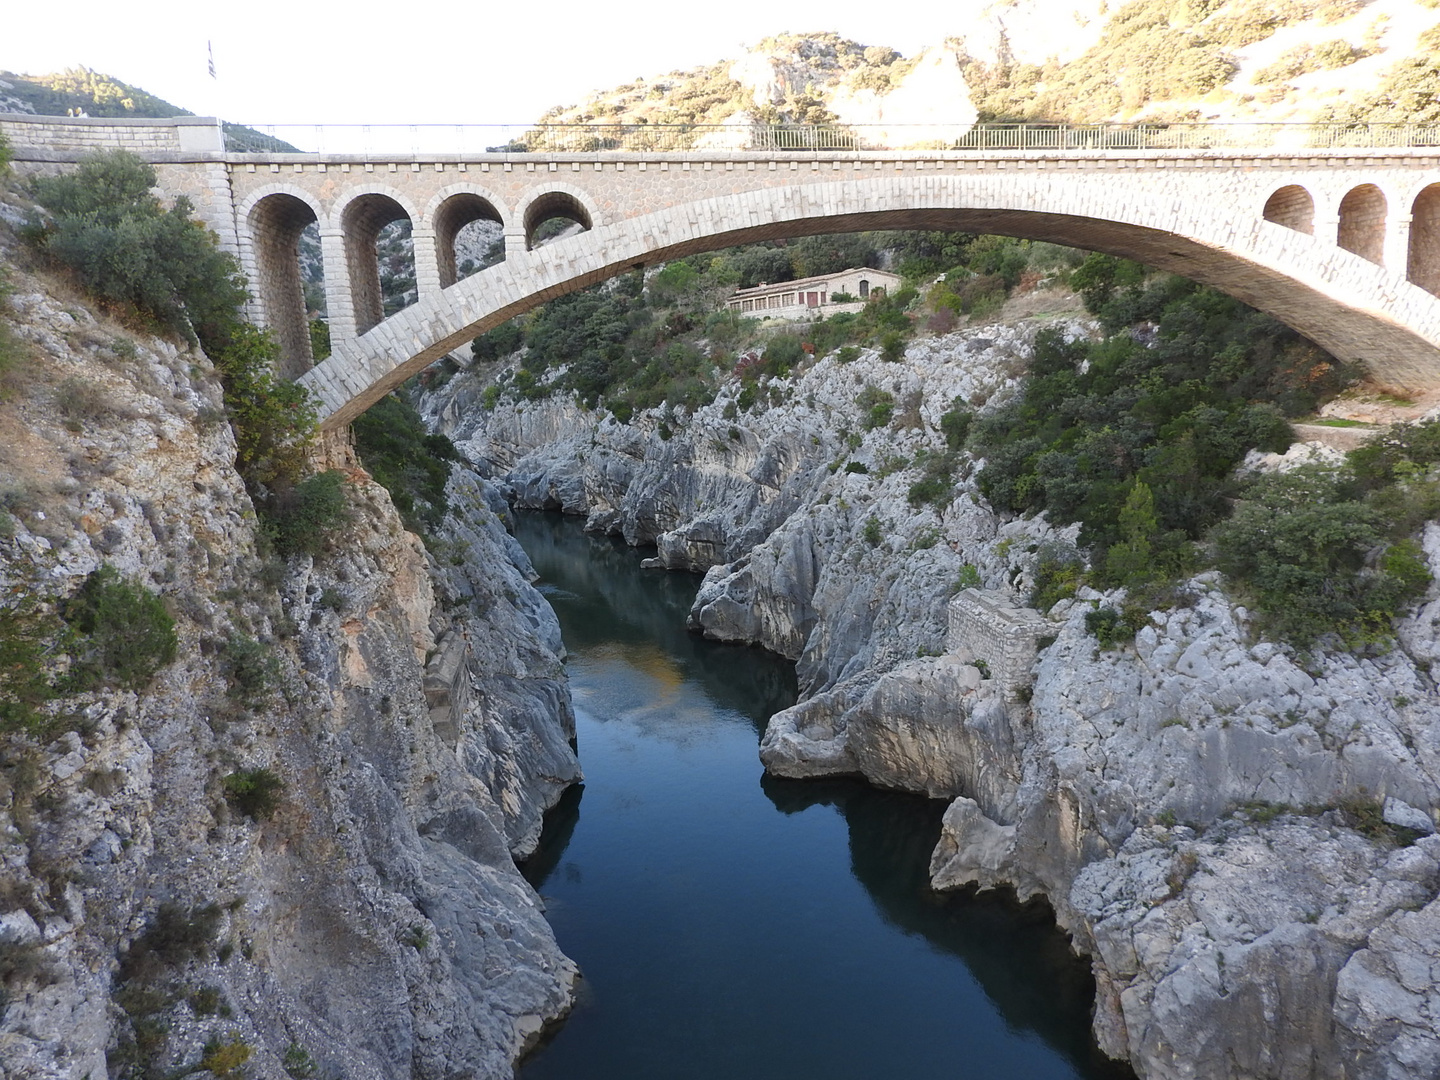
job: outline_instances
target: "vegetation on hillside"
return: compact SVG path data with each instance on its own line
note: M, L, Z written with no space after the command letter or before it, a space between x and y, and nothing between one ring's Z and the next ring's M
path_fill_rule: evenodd
M635 274L555 301L476 339L471 348L478 361L491 362L525 349L518 370L501 377L488 393L487 405L508 398L534 399L573 391L587 407L607 406L622 421L643 410L662 406L692 410L712 400L722 379L733 377L744 383L735 405L742 410L783 399L785 380L799 364L846 346L873 345L889 360L901 360L906 341L920 325L939 330L951 329L965 316L982 317L995 311L1027 272L1039 279L1042 267L1063 269L1076 253L1049 245L959 233L904 232L811 237L784 244L766 243L673 261L643 281ZM945 271L945 280L923 301L918 288L907 284L892 295L876 294L861 312L836 314L817 322L776 327L720 309L724 298L735 288L881 263L881 252L889 253L903 277L922 284Z
M305 389L275 376L277 349L269 335L244 322L240 310L247 294L234 257L219 250L214 236L190 216L191 206L183 196L166 209L150 191L156 180L153 169L128 153L112 152L88 156L73 173L33 180L30 192L49 213L26 228L27 240L56 268L64 271L120 318L149 329L186 335L202 345L220 373L237 447L237 465L260 515L264 532L284 553L302 549L286 538L304 536L307 549L341 520L331 485L302 484L316 417Z
M642 78L592 96L581 104L550 109L541 119L540 123L716 124L730 121L738 112L765 123L828 123L836 119L824 103L829 94L841 85L883 92L898 82L913 64L889 46L866 46L832 32L783 34L761 40L753 49L785 58L792 65L803 65L810 76L803 89L788 91L782 102L757 102L730 73L732 62L727 60L687 71L678 71L654 78Z
M219 250L215 237L191 215L194 206L182 195L167 210L150 191L157 181L154 169L131 154L116 151L89 156L75 172L33 179L30 192L51 214L30 227L26 235L32 244L55 264L65 268L82 287L123 319L147 321L161 330L198 335L203 341L223 334L247 294L235 260Z
M0 80L10 84L9 90L0 90L0 97L16 102L38 115L63 116L78 108L91 117L169 118L194 114L116 78L81 66L53 74L32 76L0 71ZM233 151L297 152L297 148L288 143L245 126L226 122L223 126L228 148Z
M386 488L408 529L427 538L439 525L448 507L446 488L451 463L459 459L458 452L446 436L427 432L419 415L403 396L392 394L374 405L355 421L352 427L356 449L364 466L376 481Z
M148 117L163 118L194 115L190 112L111 76L79 65L57 73L32 76L0 71L0 78L12 85L4 94L30 106L33 111L42 115L65 115L78 107L93 117Z
M1022 397L968 425L968 446L987 461L978 485L994 507L1014 513L1045 512L1054 523L1077 522L1091 568L1086 579L1075 554L1041 552L1034 601L1045 607L1074 592L1083 578L1101 588L1125 587L1129 595L1123 610L1096 612L1092 627L1106 644L1134 635L1152 607L1174 604L1176 582L1204 567L1219 567L1236 593L1256 610L1263 633L1305 648L1326 640L1352 648L1384 647L1394 616L1423 593L1431 580L1413 534L1440 509L1435 467L1440 461L1440 423L1402 429L1350 455L1344 468L1306 467L1282 475L1236 476L1236 467L1251 449L1283 451L1293 439L1286 419L1312 412L1356 375L1282 325L1213 290L1106 256L1092 255L1070 277L1110 335L1095 342L1068 341L1055 332L1040 333Z
M1387 70L1381 84L1373 91L1332 110L1327 118L1346 123L1372 122L1440 123L1440 25L1420 35L1418 52L1399 61Z
M108 563L90 574L74 596L54 604L39 588L26 588L0 606L0 735L21 734L53 739L73 718L58 717L45 709L45 704L65 695L106 688L142 690L160 669L175 658L178 644L174 623L162 600L140 583L123 577Z

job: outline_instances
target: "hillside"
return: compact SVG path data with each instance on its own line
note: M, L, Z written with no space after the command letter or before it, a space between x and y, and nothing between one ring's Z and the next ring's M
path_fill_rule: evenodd
M864 45L831 32L779 35L764 39L740 58L630 82L544 114L543 123L832 123L846 125L952 125L983 121L1290 121L1345 120L1430 121L1440 115L1434 92L1440 88L1440 14L1431 0L1189 0L1139 0L1111 9L1095 0L999 0L965 30L908 58L886 45Z
M79 66L61 72L42 75L26 75L0 70L0 111L44 115L65 115L76 108L93 117L167 118L194 114L113 76ZM227 146L234 151L297 152L293 145L245 126L224 122Z

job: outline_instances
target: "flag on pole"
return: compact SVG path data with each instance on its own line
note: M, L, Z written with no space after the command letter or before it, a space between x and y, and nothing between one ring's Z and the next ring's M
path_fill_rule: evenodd
M211 42L207 40L208 73L212 79L217 78L215 64L213 56L213 47Z

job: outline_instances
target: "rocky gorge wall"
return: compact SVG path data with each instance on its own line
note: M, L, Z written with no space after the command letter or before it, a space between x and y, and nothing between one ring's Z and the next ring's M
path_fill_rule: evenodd
M742 413L733 383L695 414L639 414L629 426L554 399L480 406L494 372L475 367L425 395L423 410L483 472L507 484L515 504L587 515L587 526L656 547L655 566L706 571L689 623L707 636L758 643L797 660L802 701L771 719L759 751L768 771L788 777L859 774L873 782L952 801L931 869L936 888L1012 887L1021 898L1043 896L1094 966L1098 985L1095 1033L1101 1047L1147 1078L1421 1078L1439 1073L1440 837L1432 836L1440 797L1440 702L1432 677L1440 592L1398 627L1399 647L1375 659L1322 653L1304 657L1254 638L1248 613L1231 602L1214 573L1193 580L1189 605L1157 614L1132 645L1103 651L1085 628L1084 613L1117 598L1089 591L1055 606L1029 685L1009 695L962 643L948 648L946 604L965 583L1026 596L1041 549L1074 544L1074 530L995 515L974 487L975 462L961 461L954 500L942 508L911 504L906 493L944 444L938 418L957 399L984 409L1015 393L1036 323L973 329L913 343L902 363L825 358L777 387L781 402ZM895 415L877 424L861 396L869 386L892 394ZM1423 544L1433 572L1440 572L1440 525L1428 525ZM1061 317L1069 333L1089 333L1082 319Z
M349 521L317 558L263 556L214 371L202 353L131 331L94 313L64 286L12 267L0 312L25 353L20 370L7 372L0 410L0 579L8 595L68 596L102 562L158 593L175 619L179 652L144 691L96 691L57 702L75 730L47 746L7 739L0 788L0 1076L78 1080L114 1074L156 1076L231 1065L260 1080L306 1075L376 1078L508 1077L522 1049L569 1007L576 968L558 949L537 896L514 866L537 842L543 813L579 775L558 626L481 480L460 471L451 482L453 511L441 532L447 563L432 560L342 440L325 446L323 465L344 470ZM224 776L267 768L284 783L274 816L251 819L225 798ZM20 253L0 235L0 256L11 264ZM245 689L236 683L245 655L251 663Z

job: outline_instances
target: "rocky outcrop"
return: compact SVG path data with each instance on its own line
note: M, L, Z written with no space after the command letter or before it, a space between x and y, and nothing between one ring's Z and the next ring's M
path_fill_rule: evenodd
M1030 330L1004 326L915 343L903 363L821 361L786 385L783 405L725 418L734 388L692 416L644 417L625 428L561 404L506 406L459 421L462 446L511 484L519 502L587 513L591 526L658 544L658 565L709 568L689 618L692 629L720 639L751 641L796 659L802 700L770 720L759 751L769 772L794 778L856 773L875 783L952 800L930 868L935 888L1012 888L1022 898L1045 896L1078 948L1093 957L1099 993L1095 1032L1102 1048L1149 1078L1429 1078L1440 1043L1434 1031L1438 841L1429 838L1440 803L1440 701L1429 672L1440 655L1440 597L1398 625L1399 647L1383 655L1299 654L1254 638L1249 614L1226 597L1217 574L1199 575L1173 610L1154 613L1133 643L1103 650L1086 627L1086 613L1123 598L1086 590L1042 613L1020 610L1041 555L1074 556L1075 532L1038 519L1002 521L974 487L975 462L959 458L945 499L911 499L912 487L944 447L938 419L957 399L981 409L1013 392ZM892 394L895 417L875 426L858 397L866 385ZM1305 450L1247 465L1282 469L1331 451ZM1428 526L1423 546L1440 573L1440 526Z
M557 626L476 478L458 475L441 547L463 565L437 566L341 443L326 447L327 465L345 470L350 521L316 559L267 557L240 478L215 376L203 354L132 333L17 271L6 317L28 354L8 374L0 417L0 489L5 490L0 569L6 591L64 598L102 561L160 594L176 620L179 654L143 692L102 690L56 702L73 730L48 745L10 735L0 767L0 961L5 987L0 1028L0 1073L37 1078L103 1077L107 1059L169 1072L197 1069L207 1045L235 1045L251 1077L281 1080L292 1066L356 1078L504 1076L546 1022L567 1011L576 968L558 949L537 897L513 864L534 846L543 812L578 774ZM274 816L251 819L226 797L226 776L262 768L282 783ZM141 979L135 956L170 941Z

